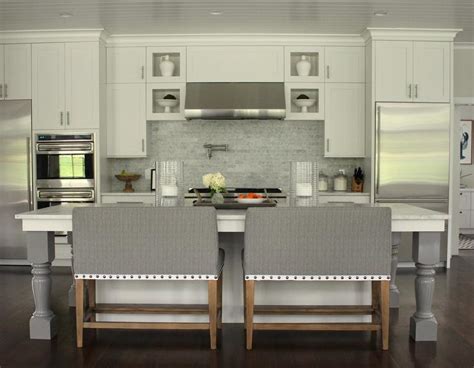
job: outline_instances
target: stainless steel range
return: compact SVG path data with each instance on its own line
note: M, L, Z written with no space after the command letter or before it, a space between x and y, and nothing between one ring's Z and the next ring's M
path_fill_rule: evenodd
M66 134L62 135L39 134L35 138L36 180L36 195L37 209L67 203L95 203L95 159L94 134Z
M225 198L235 198L239 196L239 194L256 193L263 194L267 193L269 198L274 200L275 202L286 203L287 197L285 193L279 188L252 188L238 187L234 188L232 187L230 188L226 188L227 193L223 193ZM198 200L198 195L204 198L211 198L210 188L190 188L185 196L185 205L193 205L194 202Z

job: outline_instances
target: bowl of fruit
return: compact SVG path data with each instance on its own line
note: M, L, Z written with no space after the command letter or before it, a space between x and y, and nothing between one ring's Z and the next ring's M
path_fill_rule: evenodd
M127 172L126 170L122 170L120 174L115 175L116 178L120 181L125 182L125 186L123 190L123 192L133 192L135 191L132 185L132 182L138 180L141 176L142 175Z
M164 113L169 113L171 112L171 108L175 107L178 105L179 101L175 95L171 94L167 94L162 98L157 100L157 101L159 105L160 106L164 108Z
M266 199L265 195L254 193L248 193L246 194L241 194L237 197L236 201L239 203L244 204L258 204L263 203Z

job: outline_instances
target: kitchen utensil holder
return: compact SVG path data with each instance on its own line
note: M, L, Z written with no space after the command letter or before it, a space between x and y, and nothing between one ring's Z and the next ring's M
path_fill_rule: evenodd
M156 205L165 207L184 206L184 165L182 161L158 161L155 163L156 177Z
M319 175L318 162L290 162L290 183L289 202L290 206L307 207L316 206L318 202L318 193Z
M363 192L363 188L364 182L362 181L357 182L353 176L351 184L351 191L354 192Z

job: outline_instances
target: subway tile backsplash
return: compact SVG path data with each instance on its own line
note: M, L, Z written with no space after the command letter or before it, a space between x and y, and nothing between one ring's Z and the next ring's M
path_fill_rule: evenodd
M345 158L324 158L324 121L240 120L194 120L192 121L176 121L148 122L151 126L151 135L148 139L148 157L140 159L110 159L110 176L116 174L123 170L141 174L142 178L133 184L136 191L150 191L150 181L145 178L145 170L154 167L154 162L164 160L184 160L184 173L186 186L195 186L202 187L202 176L207 173L219 171L227 178L227 186L260 187L280 187L287 191L289 183L289 161L319 161L320 170L331 177L340 169L345 169L349 177L355 166L363 166L363 159ZM210 161L207 157L207 150L202 146L206 143L215 144L227 144L230 149L226 152L214 152ZM122 191L123 183L113 178L111 191Z

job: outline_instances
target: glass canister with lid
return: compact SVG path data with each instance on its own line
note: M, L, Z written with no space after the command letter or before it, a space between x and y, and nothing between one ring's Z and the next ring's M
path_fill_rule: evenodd
M341 169L338 174L334 176L334 191L347 191L347 176L345 175L345 171Z
M328 191L328 176L323 173L324 172L319 172L318 189L320 192Z

